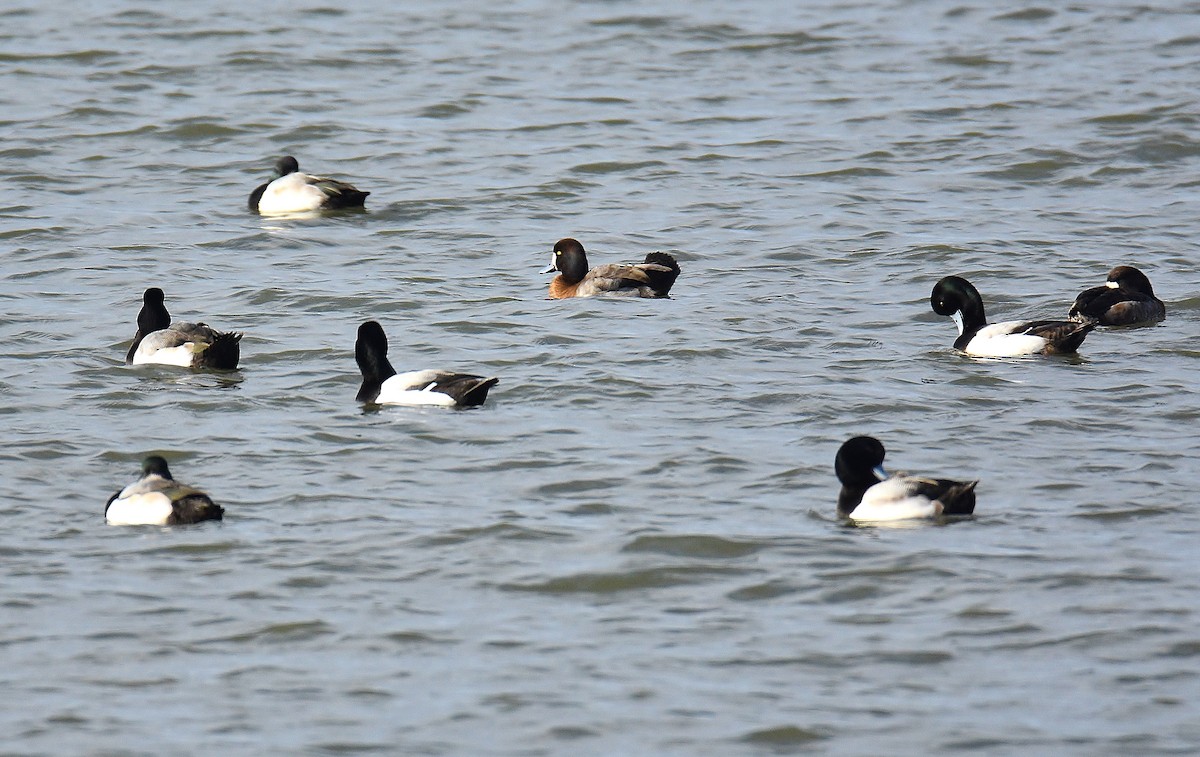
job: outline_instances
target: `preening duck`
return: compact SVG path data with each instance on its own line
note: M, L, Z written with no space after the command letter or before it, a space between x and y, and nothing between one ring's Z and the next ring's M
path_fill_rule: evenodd
M933 289L930 300L932 309L938 314L951 317L959 329L959 336L954 343L954 347L970 355L992 357L1011 357L1035 354L1057 354L1074 353L1096 324L1054 320L1016 321L987 324L981 296L971 283L959 276L947 276L940 280Z
M208 495L196 489L176 482L171 475L166 460L159 455L145 457L142 464L142 478L114 494L106 503L105 516L110 525L183 525L209 520L223 520L224 509L212 501Z
M365 199L371 192L361 191L348 183L334 179L309 175L300 172L297 160L291 156L285 156L276 163L278 178L259 186L251 193L248 203L250 209L263 214L280 214L297 213L318 210L363 207Z
M143 305L137 317L137 330L125 359L126 364L162 364L193 368L208 368L222 370L236 369L240 354L240 341L243 335L236 332L219 332L203 323L178 322L172 323L164 302L165 297L161 288L154 287L144 290Z
M1079 294L1070 310L1068 317L1072 320L1084 322L1093 321L1102 326L1130 325L1140 323L1151 323L1163 320L1167 314L1164 303L1155 296L1150 282L1143 272L1133 266L1117 266L1109 272L1105 286L1090 288Z
M972 515L975 507L974 490L979 481L961 482L943 479L933 479L903 474L889 476L883 468L885 449L881 442L870 436L858 436L850 439L841 445L835 459L835 472L842 485L837 505L839 516L859 521L891 521L951 515Z
M572 238L564 238L555 243L550 265L543 273L560 272L549 285L549 297L554 299L600 295L615 295L648 298L666 298L681 269L672 255L661 252L650 252L643 263L630 265L608 264L589 270L585 251L581 243Z
M425 370L397 373L387 358L388 342L381 325L374 321L366 321L359 327L355 348L355 357L363 377L356 401L372 404L427 405L450 407L476 406L483 404L491 387L498 383L498 378L457 373L440 370Z

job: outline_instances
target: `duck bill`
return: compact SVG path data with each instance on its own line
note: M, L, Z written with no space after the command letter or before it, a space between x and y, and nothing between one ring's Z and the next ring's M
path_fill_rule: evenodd
M882 465L880 465L873 468L872 471L880 481L886 480L889 476L889 475Z
M556 271L555 265L553 263L545 269L541 271L542 274L546 274L553 273Z
M957 328L960 336L963 334L965 329L964 324L964 318L961 309L951 314L951 319Z

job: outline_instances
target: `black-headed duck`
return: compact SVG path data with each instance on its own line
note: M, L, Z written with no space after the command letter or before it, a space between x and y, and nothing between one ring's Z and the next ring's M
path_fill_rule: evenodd
M366 321L359 327L355 348L355 357L363 378L356 400L369 404L427 405L449 407L469 407L483 404L491 387L498 383L498 378L458 373L440 370L423 370L397 373L387 358L388 342L381 325L374 321Z
M279 177L257 187L249 197L248 205L251 210L264 214L287 214L320 210L362 207L369 192L359 190L350 184L339 180L305 174L299 171L297 160L291 156L286 156L277 161L276 168Z
M1152 323L1163 320L1167 314L1164 303L1155 296L1150 282L1143 272L1133 266L1117 266L1108 273L1106 285L1090 288L1079 294L1069 312L1069 319L1083 322L1093 321L1102 326L1132 325L1142 323Z
M959 336L954 343L954 347L970 355L985 357L1012 357L1036 354L1073 354L1096 324L1054 320L1037 320L1015 321L987 324L981 296L971 283L959 276L947 276L940 280L933 289L930 300L932 309L939 315L949 316L959 328Z
M176 482L171 475L166 461L162 456L152 455L143 460L141 478L113 495L106 504L105 515L107 522L112 525L180 525L196 523L207 520L223 520L224 509L213 502L208 495L196 489Z
M839 495L837 509L839 516L857 521L880 522L946 516L972 515L975 507L974 490L979 481L962 482L944 479L933 479L903 474L889 476L883 468L885 449L881 442L871 436L858 436L850 439L841 445L835 459L835 472L842 485Z
M143 297L143 305L137 317L137 329L125 360L128 365L161 364L183 367L228 370L236 369L240 356L241 332L219 332L203 323L178 322L172 323L164 302L164 293L159 287L145 289Z

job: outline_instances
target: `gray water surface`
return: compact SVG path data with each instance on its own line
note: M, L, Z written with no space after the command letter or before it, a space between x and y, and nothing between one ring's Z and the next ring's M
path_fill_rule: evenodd
M26 3L0 12L0 244L5 258L0 358L4 599L0 622L0 753L28 755L295 754L1192 754L1200 749L1196 462L1200 207L1200 4L772 3L641 2L140 4L105 0L86 4ZM1075 294L1121 263L1142 267L1169 308L1160 326L1093 332L1077 357L984 361L953 352L954 326L928 309L932 284L952 272L976 283L993 319L1064 316ZM861 432L884 440L890 468L980 481L977 517L965 522L853 529L835 519L837 446ZM466 412L357 406L354 330L368 317L383 323L398 370L443 366L500 376L486 407ZM242 369L227 375L121 364L145 287L164 287L172 315L244 332ZM550 246L562 236L582 239L594 263L633 261L658 248L678 256L683 272L669 301L545 300ZM228 509L226 521L182 528L107 528L102 506L154 450ZM371 191L366 212L302 219L262 219L244 206L280 154Z

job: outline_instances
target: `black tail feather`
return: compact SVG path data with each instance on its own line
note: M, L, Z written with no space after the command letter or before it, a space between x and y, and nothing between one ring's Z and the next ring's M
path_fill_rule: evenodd
M475 406L482 405L486 399L490 389L500 381L496 377L483 379L476 377L471 377L473 381L460 383L451 390L447 390L456 400L460 406Z
M224 508L216 504L206 495L197 493L189 495L180 499L174 503L174 511L167 521L167 525L183 525L196 523L207 520L223 520Z
M939 495L938 500L943 506L943 515L969 515L973 514L976 502L974 490L979 481L959 482L943 480L938 483L950 485Z
M1096 321L1079 322L1075 321L1054 321L1036 325L1027 332L1049 339L1045 352L1053 354L1068 354L1076 352L1086 337L1097 325Z
M202 353L200 363L204 367L219 370L236 370L240 357L240 340L244 334L237 332L217 332L211 343Z
M343 189L337 193L327 195L326 206L332 209L337 209L359 207L364 207L366 197L371 193L368 191L361 191L351 187Z
M641 268L650 280L650 286L661 296L666 297L681 271L677 261L670 254L659 251L647 253L644 263L663 267L668 270L662 270L655 268Z

